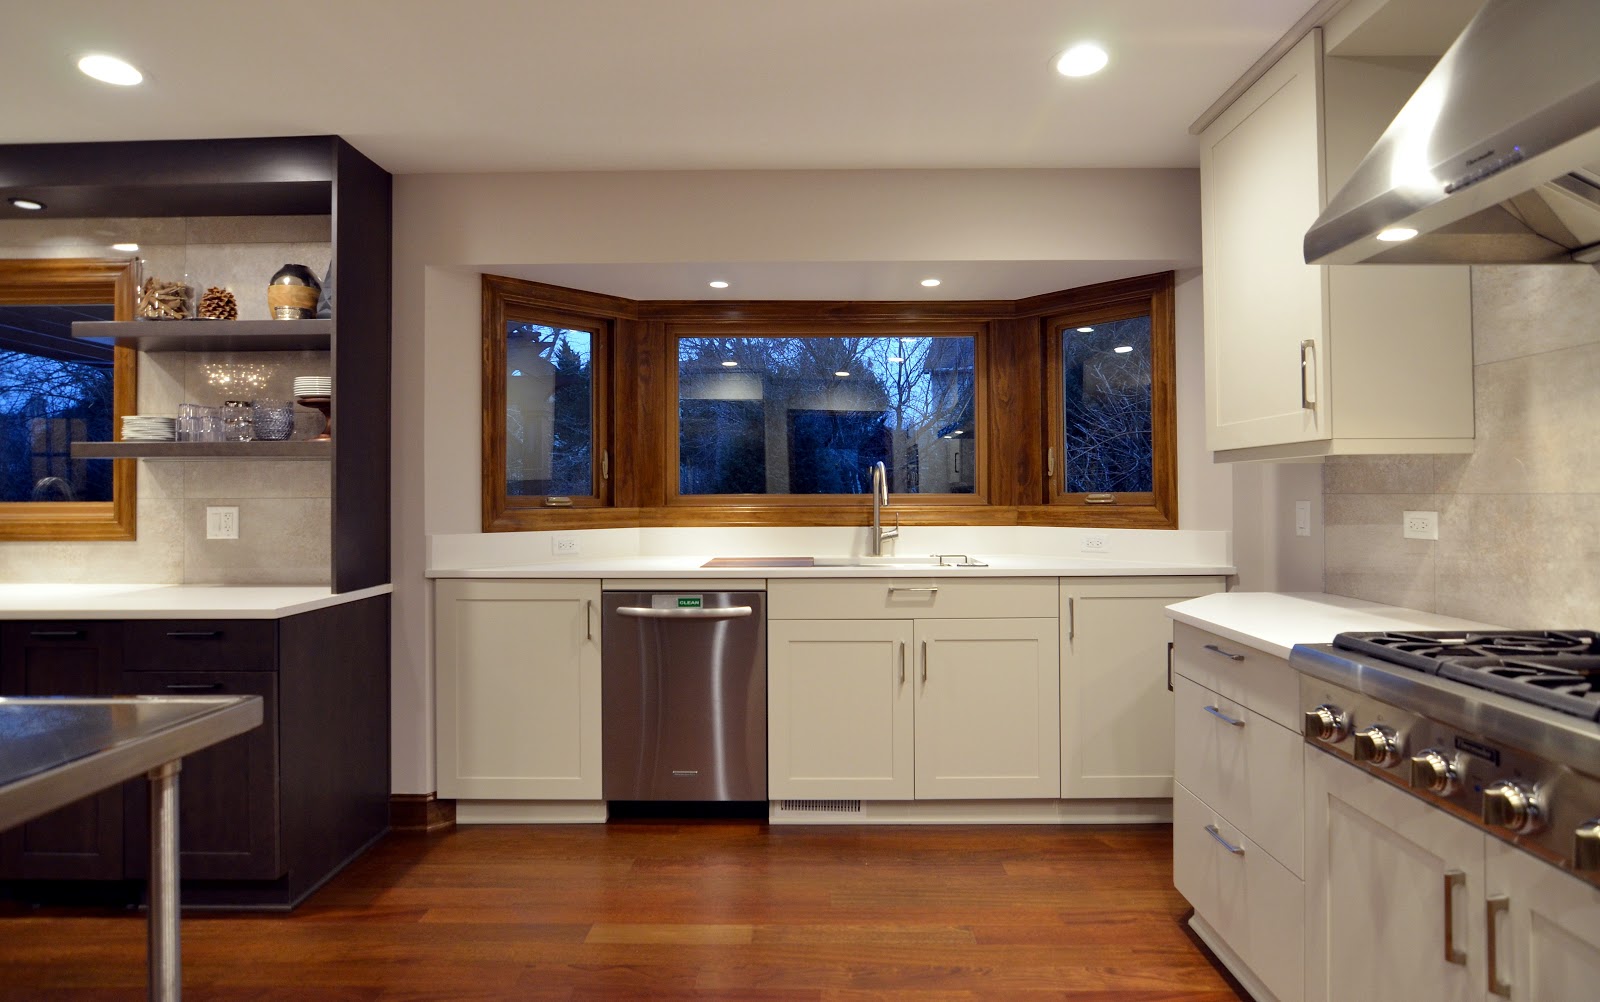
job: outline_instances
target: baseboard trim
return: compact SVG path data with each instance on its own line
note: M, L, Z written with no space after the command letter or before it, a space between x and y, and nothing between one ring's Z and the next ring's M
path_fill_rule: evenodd
M508 824L513 823L536 824L603 823L607 820L607 807L605 801L518 801L458 800L456 811L457 824Z
M439 800L435 793L421 794L390 794L390 827L395 833L429 834L453 829L457 823L456 801L452 800Z
M769 824L779 825L1026 824L1165 824L1171 822L1171 800L1013 800L929 801L838 801L774 800L769 802Z
M1241 989L1257 1002L1278 1002L1278 997L1270 992L1238 955L1226 943L1218 932L1196 913L1192 913L1187 924L1193 933L1213 955L1216 960L1237 982L1236 989Z

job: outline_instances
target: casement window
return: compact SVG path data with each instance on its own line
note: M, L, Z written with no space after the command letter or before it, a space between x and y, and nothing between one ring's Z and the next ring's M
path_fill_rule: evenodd
M1176 527L1172 283L1170 273L1058 293L1013 303L641 302L490 276L484 277L484 525L486 530L631 525L859 525L870 509L871 470L881 461L888 476L891 506L903 524L1035 524Z
M0 540L129 540L135 538L136 465L133 460L80 459L72 455L73 442L114 440L120 437L120 417L135 410L136 364L134 352L105 340L72 338L73 321L131 320L137 267L134 260L31 259L0 261Z

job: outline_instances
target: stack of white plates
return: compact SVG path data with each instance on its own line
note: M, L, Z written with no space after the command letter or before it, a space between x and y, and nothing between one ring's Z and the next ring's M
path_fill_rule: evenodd
M125 415L122 419L122 441L171 441L175 439L175 417L152 415Z
M326 397L331 396L331 376L296 376L293 381L293 392L295 397Z

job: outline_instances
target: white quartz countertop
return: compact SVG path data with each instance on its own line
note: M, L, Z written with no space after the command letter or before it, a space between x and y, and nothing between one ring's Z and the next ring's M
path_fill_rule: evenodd
M108 583L82 584L36 583L32 584L0 584L0 619L275 619L390 593L392 584L335 594L326 586L266 586L262 587Z
M1170 618L1287 659L1295 644L1328 643L1340 632L1470 629L1492 627L1488 624L1321 593L1226 592L1199 597L1166 607Z
M1211 575L1230 575L1236 568L1224 564L1118 560L1088 557L972 554L973 559L982 561L986 567L938 566L933 564L897 563L866 566L792 566L753 564L734 566L704 567L714 554L686 556L623 557L559 560L501 566L437 567L427 571L430 578L577 578L702 579L945 577L1023 577ZM742 561L760 561L762 557L738 557ZM785 560L781 555L766 559Z

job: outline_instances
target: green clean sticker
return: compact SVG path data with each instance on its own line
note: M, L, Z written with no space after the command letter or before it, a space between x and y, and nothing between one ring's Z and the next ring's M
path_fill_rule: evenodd
M679 596L677 600L677 606L680 608L702 608L703 602L701 596Z

